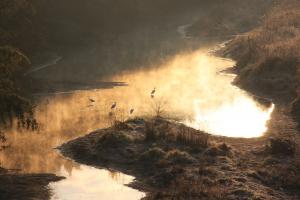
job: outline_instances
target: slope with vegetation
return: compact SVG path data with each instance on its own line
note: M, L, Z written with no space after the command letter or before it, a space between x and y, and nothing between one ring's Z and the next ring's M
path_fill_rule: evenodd
M300 27L299 21L300 15L300 2L292 0L286 0L282 1L278 1L272 10L265 16L262 24L257 28L233 39L227 46L224 54L237 60L236 70L238 73L238 77L235 82L242 87L251 91L254 91L264 96L266 96L278 101L288 103L296 97L299 84L299 69Z

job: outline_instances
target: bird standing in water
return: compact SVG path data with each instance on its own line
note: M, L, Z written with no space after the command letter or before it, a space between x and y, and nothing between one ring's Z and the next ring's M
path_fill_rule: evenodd
M90 98L89 97L89 101L92 103L96 102L95 101L94 99Z
M132 115L134 111L133 107L131 110L130 108L130 114Z
M151 98L154 98L154 96L156 92L156 88L154 88L151 93Z
M117 105L117 104L118 103L114 102L111 107L111 109L115 109Z
M90 104L86 107L93 107L96 101L94 99L90 98L89 99Z

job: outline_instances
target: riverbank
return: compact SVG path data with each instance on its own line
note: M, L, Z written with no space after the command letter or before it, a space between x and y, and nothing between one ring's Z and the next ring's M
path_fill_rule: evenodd
M300 5L299 1L289 0L283 0L276 4L265 16L261 25L257 26L252 30L234 38L226 46L221 52L222 56L229 57L237 61L235 71L238 75L234 83L244 89L253 93L270 98L276 103L283 104L290 104L297 96L299 85L298 71L299 67L299 38L300 34L299 27L299 21Z
M277 2L265 16L261 25L250 31L240 36L236 37L232 40L219 52L222 56L229 57L237 61L236 65L232 70L237 76L234 82L235 85L253 94L263 98L269 99L276 104L276 108L272 117L269 127L268 135L292 140L296 143L289 145L295 147L297 156L294 159L294 163L299 163L300 136L299 133L300 113L299 80L299 38L300 34L299 27L300 2L292 0L283 0ZM299 171L299 166L295 175L299 181L300 178ZM298 166L291 163L291 167Z
M153 119L136 119L117 124L110 128L96 131L86 136L74 140L62 145L60 149L63 155L85 164L117 170L136 177L136 181L130 185L147 193L146 199L275 199L299 199L299 176L294 176L299 166L293 164L294 149L286 149L285 142L291 142L287 140L270 139L266 137L251 139L228 138L209 135L178 123L159 118ZM278 153L276 150L278 143L282 151Z
M65 178L59 177L53 174L21 174L1 168L0 169L0 199L19 200L17 199L30 200L35 199L39 200L50 199L51 195L51 192L47 185L51 182L56 182Z

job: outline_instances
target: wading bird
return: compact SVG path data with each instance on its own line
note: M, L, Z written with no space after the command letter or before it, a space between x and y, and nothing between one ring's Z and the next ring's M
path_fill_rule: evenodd
M131 109L130 110L130 114L133 114L134 110L133 108Z
M151 92L151 98L154 98L154 95L156 91L156 88L154 88Z
M90 98L89 97L89 101L92 103L96 102L95 101L94 99Z
M111 109L115 109L117 105L117 104L118 103L114 102L111 107Z
M151 93L151 95L154 95L156 91L156 88L154 88Z

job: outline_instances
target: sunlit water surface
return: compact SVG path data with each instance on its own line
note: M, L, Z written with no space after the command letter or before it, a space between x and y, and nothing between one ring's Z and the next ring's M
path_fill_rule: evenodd
M51 184L55 199L139 199L143 194L122 184L131 182L133 178L123 174L119 174L120 179L116 179L109 175L109 171L101 170L81 165L64 158L52 149L67 141L83 135L93 130L110 126L114 120L123 120L140 116L155 116L159 110L160 115L176 119L189 126L214 134L233 137L245 137L249 138L262 136L266 129L266 125L274 106L267 108L256 103L251 96L231 84L234 76L221 74L218 72L234 65L233 61L216 57L210 55L209 50L202 49L197 51L179 55L158 66L153 66L146 69L141 66L140 70L124 72L108 79L107 81L127 82L128 86L117 87L110 89L76 91L66 94L55 94L42 97L34 115L41 125L39 133L34 133L13 129L9 134L9 143L11 147L0 153L0 162L3 167L34 173L43 172L55 173L61 175L66 175L67 179L58 183ZM157 88L153 98L149 97L152 89ZM110 107L114 101L117 105L116 109L112 111ZM133 114L128 113L130 109L134 109ZM89 98L94 99L94 103L89 102Z
M50 186L55 192L53 196L52 195L52 200L80 200L84 199L91 200L107 199L112 200L129 200L140 199L145 196L144 194L128 187L123 185L128 184L133 181L133 177L121 173L115 172L111 172L107 170L102 170L86 166L81 166L80 169L76 169L72 171L72 174L70 174L62 168L60 175L66 176L66 179L62 181L56 183L52 183Z

